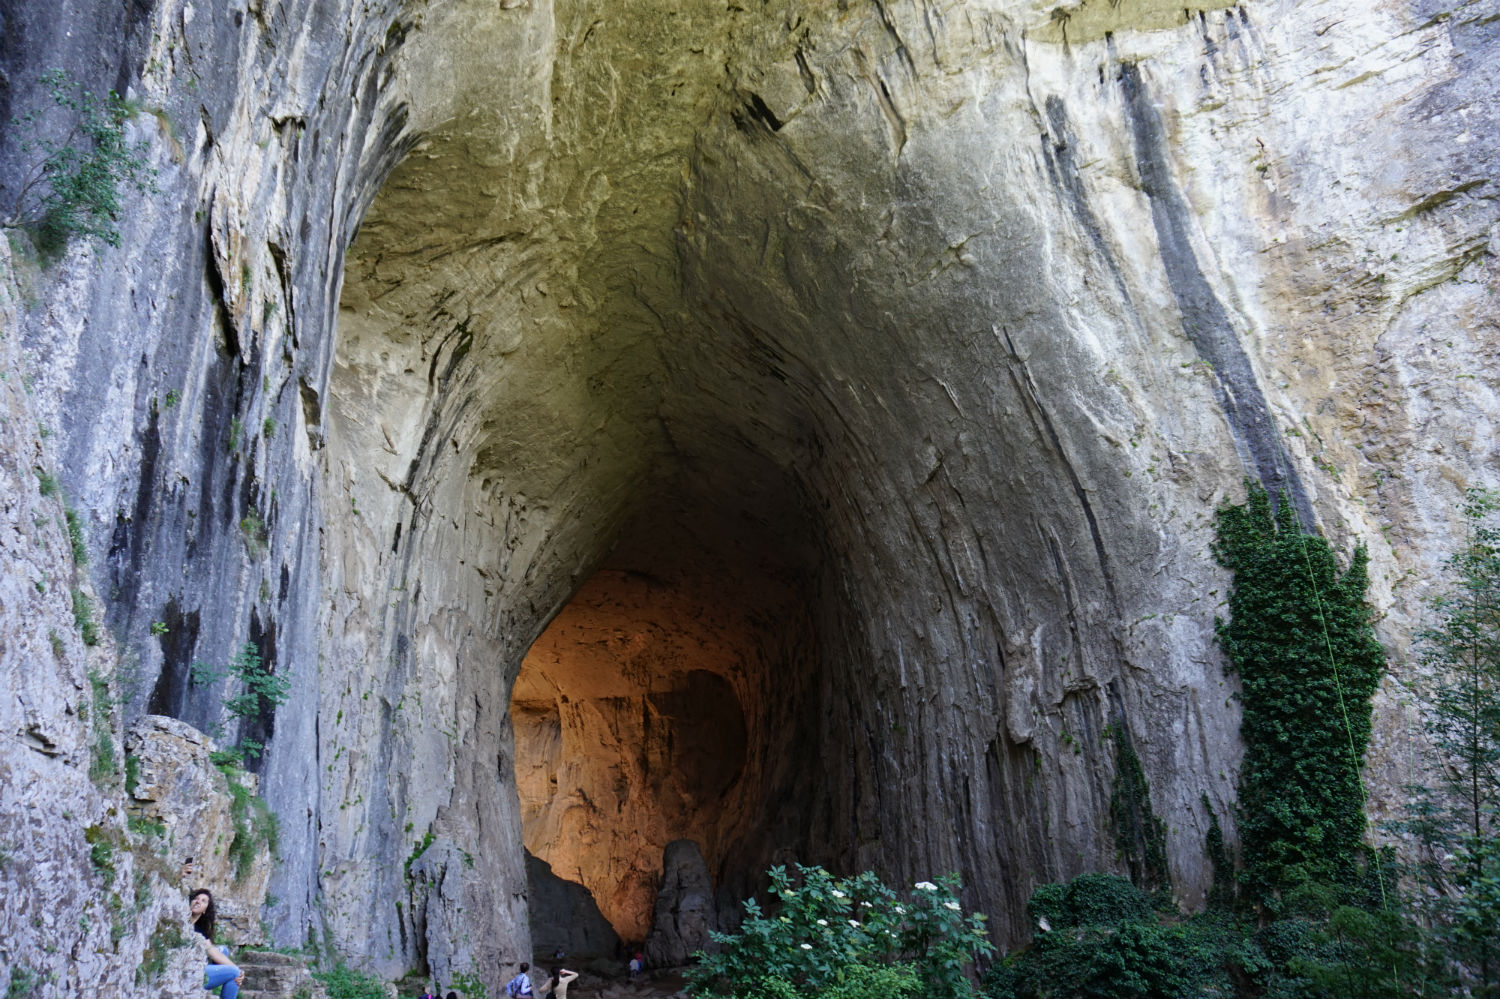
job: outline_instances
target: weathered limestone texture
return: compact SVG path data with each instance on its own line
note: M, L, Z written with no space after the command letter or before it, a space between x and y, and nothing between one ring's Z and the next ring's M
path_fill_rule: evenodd
M212 740L189 725L168 717L147 715L135 720L126 736L125 749L132 759L132 788L127 788L133 816L159 825L172 862L182 865L192 862L192 875L182 882L187 891L206 886L215 896L217 934L222 941L235 945L266 943L259 917L266 898L272 858L265 843L258 844L252 861L241 873L229 851L237 836L247 834L236 830L233 801L226 777L209 758L216 749ZM245 791L253 796L259 782L249 773L242 780ZM242 820L253 839L254 833L246 818Z
M656 901L650 936L646 939L645 958L651 967L673 967L685 965L693 952L714 946L708 934L718 928L715 916L714 891L707 865L697 844L689 840L676 840L668 845L662 859L663 873Z
M93 653L79 645L56 566L67 546L31 466L55 469L93 557L75 585L94 590L129 693L112 725L155 714L268 747L255 766L282 830L265 918L278 944L325 940L372 969L478 973L494 992L530 945L525 852L571 857L610 919L637 919L656 892L656 850L683 836L700 843L721 911L771 863L798 859L910 881L956 869L1003 943L1020 940L1032 886L1092 869L1120 869L1106 810L1114 765L1105 725L1127 728L1166 826L1174 889L1191 906L1208 885L1203 799L1231 826L1239 716L1212 632L1226 579L1209 556L1213 511L1252 478L1284 492L1308 524L1370 547L1380 627L1399 672L1468 485L1500 485L1500 178L1500 25L1488 0L1258 0L1185 9L1154 0L860 0L687 6L662 0L137 0L0 0L0 114L38 106L40 72L54 66L142 103L130 134L150 147L159 193L128 199L119 249L83 244L35 278L6 345L32 392L4 432L7 516L5 792L30 802L0 832L104 822L105 797L88 789L83 705ZM518 681L528 648L598 571L670 596L604 644ZM193 686L191 662L222 663L248 641L292 688L286 705L243 722L224 711L234 681ZM1382 693L1370 763L1371 811L1388 815L1419 747L1396 681ZM682 692L744 722L743 766L725 740L704 781L667 779L671 731L692 734ZM89 846L72 834L3 868L87 906ZM6 943L39 954L46 914L3 914ZM28 168L16 135L0 131L0 204ZM94 988L107 965L81 958L68 990ZM755 597L741 617L721 612L738 588ZM629 658L634 626L653 654Z
M114 644L102 630L88 645L73 609L83 600L97 620L99 601L81 566L75 565L65 517L67 499L56 483L57 453L33 407L15 323L20 302L8 243L0 241L0 540L0 806L0 990L9 995L193 996L201 981L196 951L172 946L188 915L157 837L127 827L122 791L121 716L115 705L119 682Z

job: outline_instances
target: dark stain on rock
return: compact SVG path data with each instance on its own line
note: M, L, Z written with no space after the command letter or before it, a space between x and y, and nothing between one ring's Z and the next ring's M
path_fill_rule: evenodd
M163 655L163 664L149 698L146 709L147 713L183 718L185 714L191 662L196 648L200 626L200 618L198 610L184 612L174 596L161 610L159 620L165 625L166 631L157 636Z
M263 623L258 610L252 610L249 629L249 640L256 648L260 656L263 669L270 674L277 674L277 627L274 619ZM259 702L261 709L258 713L241 721L239 736L240 742L253 741L269 747L275 730L275 706L268 706L262 697ZM246 757L246 769L258 774L263 772L265 767L265 753Z
M1172 177L1164 129L1135 64L1121 64L1119 78L1134 145L1141 186L1149 200L1160 254L1168 281L1179 308L1183 330L1201 357L1212 366L1215 390L1244 461L1262 485L1274 496L1287 496L1305 529L1316 523L1306 492L1280 441L1275 423L1248 357L1244 351L1228 313L1204 275L1191 244L1191 211Z
M1070 127L1064 101L1055 95L1047 98L1045 106L1050 132L1041 136L1042 153L1049 177L1086 235L1095 254L1108 268L1118 292L1134 313L1134 307L1116 257L1103 235L1103 230L1089 203L1074 156L1076 141Z

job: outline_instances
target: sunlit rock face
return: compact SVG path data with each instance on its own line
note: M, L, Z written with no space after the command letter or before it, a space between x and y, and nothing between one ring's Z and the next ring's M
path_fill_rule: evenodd
M1253 478L1285 493L1307 522L1370 545L1383 635L1403 651L1427 580L1455 535L1458 491L1495 479L1497 40L1484 3L1263 2L1191 10L1151 2L734 4L432 1L422 4L162 5L132 21L120 74L170 110L183 156L158 143L165 193L128 222L124 250L73 262L24 325L41 371L39 408L57 430L120 632L147 680L132 707L209 723L218 701L185 683L187 664L256 639L294 676L294 698L262 724L265 786L289 838L270 921L292 943L314 928L384 968L478 969L496 989L529 948L523 844L586 887L621 932L638 934L666 842L694 839L721 890L748 890L763 865L792 858L909 881L955 869L1004 941L1025 935L1024 901L1034 884L1121 865L1106 815L1114 764L1106 724L1129 731L1150 780L1180 898L1202 899L1207 806L1228 821L1238 755L1237 712L1211 633L1226 581L1209 556L1213 509ZM1409 757L1403 707L1386 696L1371 757L1372 809L1389 811ZM209 74L209 53L238 52L235 73ZM171 643L147 631L173 614Z
M819 779L788 759L795 744L808 745L818 720L810 715L812 680L820 670L806 602L807 567L788 563L769 524L740 530L742 546L732 546L734 524L717 524L722 534L701 536L689 520L656 513L635 524L631 543L615 550L528 651L513 691L516 771L525 846L560 876L586 886L623 940L643 943L650 928L665 847L677 839L697 842L713 868L743 892L770 836L805 838L796 780Z

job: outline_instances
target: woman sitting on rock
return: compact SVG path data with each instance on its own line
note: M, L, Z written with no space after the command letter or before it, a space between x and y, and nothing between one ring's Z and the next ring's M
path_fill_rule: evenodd
M221 999L236 999L244 975L213 942L216 914L213 898L209 890L199 888L192 891L189 898L192 921L192 940L206 955L205 990L212 991L222 986Z

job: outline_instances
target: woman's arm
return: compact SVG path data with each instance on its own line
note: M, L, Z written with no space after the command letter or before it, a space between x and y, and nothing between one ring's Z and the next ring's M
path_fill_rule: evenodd
M207 942L203 949L211 963L222 965L232 965L233 963L218 947L211 942Z

